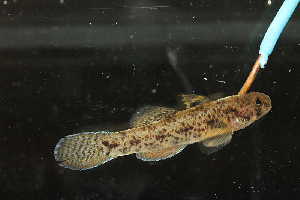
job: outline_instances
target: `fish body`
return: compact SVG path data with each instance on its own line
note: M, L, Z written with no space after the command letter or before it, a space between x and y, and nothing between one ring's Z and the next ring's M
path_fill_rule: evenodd
M134 128L123 131L111 133L107 132L89 132L76 134L67 136L59 141L54 151L55 157L57 161L61 161L60 165L69 168L76 170L90 169L106 162L116 157L136 153L137 158L147 161L157 161L171 157L183 150L189 144L201 142L202 146L201 150L205 153L212 153L223 147L231 141L233 132L242 129L246 127L270 111L271 107L271 101L268 96L257 92L253 92L248 94L231 96L213 101L198 95L183 95L183 100L187 106L187 110L178 111L168 108L153 106L146 106L136 112L129 123Z

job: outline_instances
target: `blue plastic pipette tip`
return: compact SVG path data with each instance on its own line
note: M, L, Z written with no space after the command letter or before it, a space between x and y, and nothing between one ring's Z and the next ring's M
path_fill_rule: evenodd
M259 53L261 56L260 62L261 68L264 68L264 66L267 62L268 61L268 57L272 52L277 41L282 31L298 4L300 0L285 0L276 15L268 29L261 43Z

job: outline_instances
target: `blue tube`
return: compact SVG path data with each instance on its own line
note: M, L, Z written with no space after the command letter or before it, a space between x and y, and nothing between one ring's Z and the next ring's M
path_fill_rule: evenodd
M272 22L267 31L264 37L260 46L259 54L261 55L260 64L263 69L264 67L268 60L268 57L272 52L277 41L283 29L294 11L298 4L300 0L285 0Z

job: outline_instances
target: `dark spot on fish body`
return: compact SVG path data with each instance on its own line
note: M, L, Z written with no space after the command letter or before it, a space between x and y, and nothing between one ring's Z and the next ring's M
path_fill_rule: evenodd
M109 147L109 143L106 141L102 141L102 144L107 147L108 145Z
M183 134L184 132L184 134L190 130L194 128L194 127L187 124L187 126L177 130L178 131L174 131L178 134Z
M120 145L117 143L113 143L109 145L108 148L111 149L118 147Z
M164 121L168 122L166 123L174 122L175 122L175 121L174 117L173 117L175 113L176 113L178 112L174 112L173 114L164 118Z
M217 128L221 128L224 127L225 124L222 122L221 122L217 119L213 119L211 120L210 120L206 122L208 126L210 126L211 129Z
M164 133L165 131L166 133L166 129L162 129Z
M224 113L227 114L232 113L236 113L237 111L235 108L229 107L226 109L225 109Z
M99 151L102 152L103 152L103 147L98 146Z
M160 140L165 138L166 136L167 135L159 134L161 135L157 135L155 136L156 140Z
M117 143L108 144L110 143L106 141L102 141L102 144L110 149L118 147L120 145Z
M121 137L121 140L124 141L125 139L125 137Z
M179 130L183 133L184 133L190 130L192 128L188 127L185 127Z
M196 132L201 132L201 129L199 128L194 128L193 131ZM188 133L191 135L191 132Z
M137 145L142 142L140 141L142 140L140 140L134 139L136 140L130 140L130 143L133 147L133 145Z
M244 115L243 117L246 121L250 121L250 116L248 115Z

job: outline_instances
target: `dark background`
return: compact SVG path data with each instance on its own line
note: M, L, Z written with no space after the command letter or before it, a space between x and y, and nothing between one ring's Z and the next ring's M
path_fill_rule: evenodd
M223 149L212 155L202 155L197 144L190 145L179 154L169 159L158 162L144 162L131 155L118 158L96 168L84 171L74 171L60 167L54 158L53 149L61 137L83 131L96 131L105 130L114 131L127 129L129 119L136 109L147 104L174 107L182 104L178 95L192 93L208 96L215 94L220 97L237 94L247 77L258 55L260 43L269 25L283 1L272 0L271 6L264 1L213 0L199 1L136 1L93 1L45 1L35 0L29 1L7 0L6 4L2 1L0 7L0 193L1 199L214 199L300 199L299 121L300 59L300 11L298 6L279 39L265 69L261 69L250 91L266 93L272 100L272 110L263 119L251 126L234 134L232 142Z

